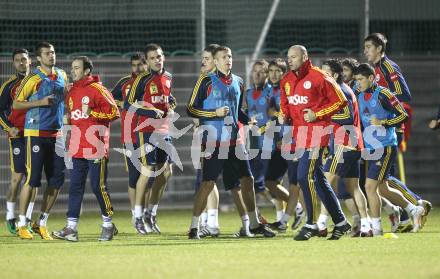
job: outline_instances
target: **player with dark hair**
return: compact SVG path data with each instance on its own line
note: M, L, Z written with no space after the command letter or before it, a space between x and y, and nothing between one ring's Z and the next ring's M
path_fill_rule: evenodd
M160 229L157 223L157 212L159 204L168 181L172 174L172 164L168 155L161 144L167 145L171 144L171 139L169 135L169 124L166 116L174 111L176 105L175 100L171 94L172 82L172 75L164 69L165 57L161 46L152 43L147 45L144 51L149 71L138 75L127 95L124 104L124 108L128 110L133 107L138 118L138 125L140 128L137 134L137 141L140 151L141 166L142 170L136 184L136 196L134 209L135 217L135 225L138 232L142 234L146 234L146 229L144 223L144 219L148 226L156 233L160 233ZM147 211L143 212L145 193L149 179L154 179L151 188Z
M284 176L287 172L289 184L289 193L286 208L278 220L270 224L271 228L280 232L285 232L287 229L287 225L291 217L295 216L291 226L295 231L305 216L304 210L298 201L300 197L300 188L297 181L297 174L298 160L287 160L282 156L282 152L286 152L283 147L283 137L290 137L291 129L287 126L278 123L278 117L280 113L280 82L283 76L287 71L287 63L281 58L277 58L269 62L268 71L268 81L270 85L270 112L271 120L274 120L276 124L280 129L274 136L273 149L266 176L266 184L269 188L280 187Z
M375 82L375 76L374 69L369 65L365 63L359 65L354 72L360 93L358 97L359 108L363 129L363 138L368 157L368 172L365 187L371 212L373 235L382 235L383 233L381 222L381 200L380 196L387 198L393 203L405 209L413 220L413 232L417 232L421 226L421 218L425 211L423 207L415 205L408 201L401 192L388 186L388 177L396 156L397 150L397 136L395 130L407 117L405 110L397 98L386 88L379 85Z
M341 61L341 62L343 70L342 77L343 80L352 90L355 94L357 92L356 85L353 73L354 69L359 65L359 63L356 59L352 58L346 58Z
M52 240L47 228L47 221L50 211L56 200L61 187L64 183L64 172L65 168L64 157L64 143L62 135L64 112L64 99L68 80L65 72L55 66L56 62L56 56L54 46L47 42L40 42L36 48L36 53L40 66L24 78L17 92L16 98L13 103L13 109L27 109L24 131L26 150L26 161L27 177L20 194L20 201L18 231L19 237L23 239L33 239L32 234L26 226L26 212L32 192L32 188L41 187L42 172L44 168L48 185L43 196L40 218L33 224L32 230L37 233L45 240Z
M0 86L0 126L4 131L8 133L11 175L10 186L6 198L6 226L9 232L14 235L17 233L15 213L15 207L18 190L22 180L26 173L25 158L26 158L25 149L24 126L25 122L26 110L16 110L12 108L12 103L16 96L17 90L25 76L30 73L31 60L27 49L15 49L12 54L12 59L13 65L16 71L11 77ZM26 211L26 219L30 225L33 208L37 192L37 188L33 188L31 200Z
M138 75L142 74L148 71L146 59L144 54L140 52L135 52L130 58L131 74L124 77L119 80L114 87L111 92L120 109L121 119L121 141L124 151L124 158L126 165L126 170L128 173L128 195L130 203L133 223L134 224L135 219L134 214L134 210L136 195L136 184L140 174L140 165L136 166L137 160L129 160L134 154L127 148L127 144L132 144L135 151L138 147L135 130L137 125L137 119L136 115L130 114L124 107L124 101ZM145 201L148 202L149 192L148 190L145 195ZM147 206L144 207L144 212L146 212ZM131 125L126 126L126 122Z
M386 51L388 41L384 34L378 33L373 33L364 38L364 53L369 63L373 64L375 72L377 84L389 89L402 104L408 115L408 119L396 128L399 151L398 149L398 156L401 157L401 152L405 152L410 133L411 120L412 110L409 104L411 100L411 94L408 86L399 66L386 55ZM423 199L407 187L403 182L396 178L395 169L395 165L392 165L391 174L388 180L390 186L401 192L409 201L415 205L423 205L425 210L422 227L425 223L428 215L432 207L431 203ZM402 210L401 221L399 227L395 229L400 232L406 232L412 229L406 212ZM385 207L389 214L393 211L391 203L384 203L388 206Z
M266 184L266 176L273 147L273 138L269 138L265 132L265 127L271 120L270 109L271 105L272 85L267 81L268 67L268 62L264 60L257 60L252 67L252 76L253 86L246 91L246 103L247 107L246 111L250 119L255 122L254 131L251 131L249 136L250 140L250 148L258 151L256 157L250 160L250 164L254 180L255 193L259 195L275 205L277 221L280 219L283 213L283 202L287 202L289 195L287 190L282 186L277 183L272 183ZM262 218L260 213L260 220Z
M239 135L239 124L248 123L249 119L242 111L243 82L241 78L231 73L232 65L232 53L228 47L222 46L216 49L214 53L214 60L217 71L206 74L202 74L197 82L187 106L189 116L199 118L202 129L207 129L207 134L202 143L206 146L205 155L202 159L202 182L194 200L193 215L189 235L189 239L199 239L199 217L206 205L206 200L222 170L223 178L239 177L244 201L249 214L250 224L250 232L256 234L262 234L266 237L274 237L274 233L264 225L260 224L257 217L253 179L243 140ZM242 161L236 156L244 155ZM229 129L224 129L225 125Z
M353 236L369 237L373 236L370 223L368 219L368 213L367 202L359 184L361 151L363 150L363 144L359 112L357 99L350 87L343 82L343 67L341 62L336 59L330 59L323 62L322 70L335 79L345 96L348 102L346 106L340 111L331 117L334 127L329 146L329 150L324 167L326 177L333 188L344 201L353 216ZM327 235L327 224L328 214L323 204L321 202L321 214L318 219L318 226L320 230L320 236L324 230ZM344 196L344 192L349 194Z

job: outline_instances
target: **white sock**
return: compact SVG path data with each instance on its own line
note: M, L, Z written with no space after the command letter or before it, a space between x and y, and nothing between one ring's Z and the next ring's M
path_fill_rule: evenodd
M26 220L26 216L24 215L19 215L19 218L18 227L23 227L27 225Z
M385 211L387 215L390 215L394 213L394 205L389 202L388 200L384 199L382 199L382 205L384 206L382 206Z
M311 229L315 229L313 230L319 229L317 224L310 224L312 225L308 224L306 224L303 226L310 228Z
M135 218L141 218L142 216L142 206L138 205L135 205L134 210L134 214Z
M49 215L49 213L41 213L41 214L38 221L39 221L39 224L37 225L45 227L47 226L47 222Z
M135 215L135 210L133 209L131 209L132 216L134 219Z
M218 210L216 209L208 209L207 212L207 225L212 228L217 228L218 226Z
M320 213L317 223L317 227L318 225L319 230L323 230L327 228L327 222L329 217L327 215L321 214Z
M346 224L347 224L347 220L346 219L334 225L337 226L340 227L338 226L342 226Z
M6 203L7 207L6 220L9 220L15 218L15 204L17 203L13 202L9 202L7 201Z
M257 210L256 210L252 212L248 212L249 217L250 227L252 229L257 228L260 224L258 218Z
M208 215L207 212L202 212L201 216L200 217L201 226L206 226L207 224Z
M246 215L241 216L242 224L243 228L248 232L249 232L249 217L246 213Z
M112 217L108 216L106 216L102 215L103 224L102 226L106 228L111 228L113 226L112 221Z
M360 220L361 224L360 231L363 232L367 232L371 229L371 225L368 220L368 218L361 218Z
M72 229L76 231L77 231L78 222L78 218L67 218L67 227Z
M156 216L157 214L158 204L153 204L155 205L149 205L148 208L152 216Z
M381 218L373 218L375 217L371 218L372 222L372 226L373 230L377 231L381 231L382 229L381 222Z
M413 211L416 210L416 206L411 203L408 203L407 207L405 207L405 211L411 216L413 215Z
M193 215L191 224L190 229L197 228L198 230L199 217L195 216L194 217Z
M284 212L285 211L279 210L277 210L276 213L276 220L279 221L280 221L283 216Z
M357 215L353 215L352 217L353 221L353 225L356 226L357 226L361 223L360 216L356 214Z
M26 218L30 220L32 220L32 214L34 206L34 202L29 202L29 203L26 213Z
M301 203L298 202L296 206L296 210L295 208L296 212L296 214L299 214L304 211L303 210Z
M289 214L285 213L284 213L280 220L281 223L283 224L287 224L291 216Z

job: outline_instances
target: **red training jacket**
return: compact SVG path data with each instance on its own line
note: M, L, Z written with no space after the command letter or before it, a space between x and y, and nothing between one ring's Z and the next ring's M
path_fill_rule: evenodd
M68 147L70 156L74 158L97 159L108 157L109 146L110 126L110 122L116 120L120 115L116 104L110 92L101 84L98 76L88 76L78 81L74 82L72 87L66 97L66 105L70 122L72 128ZM88 115L82 111L83 104L90 108L90 114Z
M285 120L293 125L293 138L297 148L326 147L329 142L329 133L320 132L320 128L324 129L328 129L331 124L331 116L337 112L346 105L347 101L339 86L333 79L329 77L318 68L312 66L310 60L306 60L300 68L297 74L291 71L286 74L282 79L280 84L281 94L281 110L284 116ZM317 118L314 122L309 123L304 120L304 109L310 109L316 114Z

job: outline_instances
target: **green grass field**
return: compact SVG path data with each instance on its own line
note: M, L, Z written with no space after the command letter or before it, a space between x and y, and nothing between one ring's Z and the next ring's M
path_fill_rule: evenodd
M128 214L117 214L114 221L118 226L120 233L112 242L102 243L97 242L101 221L99 215L90 213L82 216L79 228L80 243L72 243L56 240L48 242L37 238L30 241L21 240L6 233L4 223L0 227L0 278L144 278L333 278L440 278L440 214L434 210L431 214L427 225L422 232L415 234L400 234L398 239L386 239L382 238L356 239L345 237L338 241L330 241L316 238L306 242L295 242L292 238L294 233L290 230L285 234L279 234L275 239L234 239L232 234L241 224L235 212L221 213L220 218L222 233L221 238L192 241L185 238L191 215L189 211L159 211L159 221L163 235L136 236ZM51 215L49 219L50 230L61 229L65 223L64 215ZM271 217L275 213L265 210L264 214ZM385 228L389 227L388 221L384 221Z

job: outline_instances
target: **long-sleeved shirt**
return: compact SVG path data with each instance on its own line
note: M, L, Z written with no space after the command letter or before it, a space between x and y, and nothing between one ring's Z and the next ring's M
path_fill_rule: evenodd
M236 140L244 138L242 136L238 137L238 132L241 126L248 123L249 118L242 108L244 88L243 87L243 82L241 78L233 74L225 75L218 71L212 73L202 74L196 84L187 105L187 112L189 116L200 119L201 125L208 125L216 129L217 133L216 139L206 139L218 142L226 140L233 144L237 144ZM229 113L224 117L218 117L215 110L225 106L229 107ZM232 126L231 134L224 133L222 128L225 124ZM226 117L231 117L231 123L225 123Z
M25 75L17 73L13 75L6 81L0 86L0 127L7 132L14 127L20 130L18 136L23 136L26 112L26 110L21 110L13 109L12 106L13 101L16 97L17 89L20 85Z
M27 110L24 134L26 136L53 137L59 136L63 126L64 108L65 91L68 80L65 72L58 68L54 67L51 73L47 73L41 67L37 67L32 73L25 77L18 88L15 101L21 102L30 101L35 101L43 99L48 96L53 96L54 98L51 105L43 107L35 107Z
M117 119L120 115L116 104L110 92L101 84L98 76L88 76L73 83L73 86L66 97L66 102L70 124L74 126L71 131L69 146L69 153L71 157L78 158L95 159L104 157L108 157L109 145L109 127L111 122ZM90 110L89 114L83 112L83 105L87 105ZM104 131L99 132L97 126L103 127Z
M290 71L281 79L281 109L286 122L290 122L293 126L293 138L298 148L324 147L328 145L330 136L328 133L317 131L320 129L325 129L331 125L331 117L346 105L347 101L338 84L319 69L312 66L310 60L306 60L297 73ZM304 109L310 109L316 114L316 121L307 123L304 119Z
M164 69L161 73L153 72L145 73L138 75L127 95L124 102L124 109L129 110L134 108L135 113L138 117L138 123L141 127L139 131L148 133L157 132L164 134L168 134L169 130L169 126L168 119L165 118L167 114L168 110L176 108L175 100L171 94L172 82L172 75ZM163 116L161 118L159 110L163 112Z
M396 97L386 88L374 85L366 91L360 93L358 100L362 124L364 129L363 132L364 144L367 149L376 149L388 146L396 146L397 142L396 127L406 120L408 116L402 105ZM385 127L385 134L379 135L377 128L371 123L373 116L380 121L380 126ZM373 126L373 130L369 130L370 126Z
M129 91L137 77L137 75L133 73L132 74L124 77L120 79L114 87L111 92L116 102L120 108L121 118L121 143L135 143L137 142L135 130L137 125L137 116L129 113L127 111L123 106L124 102ZM126 126L126 122L131 125Z
M387 88L396 95L397 99L401 102L411 102L411 94L409 88L403 75L399 67L395 62L390 59L385 55L379 62L375 64L375 69L376 77L378 85Z

